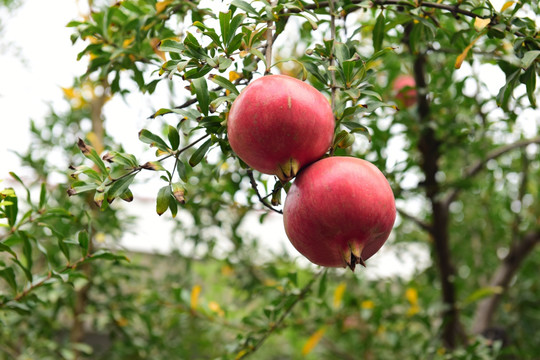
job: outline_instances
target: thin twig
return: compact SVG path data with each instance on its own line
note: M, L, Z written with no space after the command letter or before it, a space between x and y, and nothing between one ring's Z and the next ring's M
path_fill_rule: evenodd
M462 9L457 5L449 5L437 3L429 2L418 2L418 5L402 0L372 0L372 4L380 6L387 5L395 5L413 8L422 7L432 8L437 9L448 11L457 14L459 14L473 18L479 17L483 19L491 17L479 15L467 10ZM313 4L306 5L305 8L311 10L322 8L329 7L332 0L328 1L324 1ZM369 2L365 0L353 0L349 3L354 4L359 4ZM291 10L291 12L301 12L298 10Z
M430 233L432 232L432 226L429 224L421 220L414 216L409 214L403 210L398 208L397 210L400 215L404 218L410 220L416 224L422 229Z
M0 308L4 307L8 302L13 301L18 302L35 290L43 285L54 276L53 271L49 271L47 275L37 283L33 284L20 293L15 296L15 297L11 299L7 299L0 303ZM72 263L66 264L63 268L55 272L58 274L63 273L71 269L75 268L80 264L92 257L92 253L88 253L87 255Z
M503 155L508 152L518 148L525 147L533 143L540 144L540 136L538 136L533 138L520 140L516 142L502 146L489 152L486 157L478 161L474 164L465 170L465 173L462 177L462 179L468 179L473 177L481 171L488 161L495 159ZM454 202L459 194L462 190L462 188L456 188L447 195L443 202L443 204L447 207L453 202Z
M256 344L248 348L248 350L241 355L236 358L238 360L243 359L257 351L267 339L273 333L282 326L283 323L288 316L296 305L310 292L313 285L318 278L326 269L322 268L318 273L317 272L307 285L305 285L297 296L291 304L289 304L278 320L270 325L268 329L257 342Z
M247 173L250 180L250 183L257 196L259 200L264 206L273 211L280 214L283 214L283 211L275 208L264 199L261 195L258 190L258 187L254 177L253 172L250 168L249 170L248 168Z

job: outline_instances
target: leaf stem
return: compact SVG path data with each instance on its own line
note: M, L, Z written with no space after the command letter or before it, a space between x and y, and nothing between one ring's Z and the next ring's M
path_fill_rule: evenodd
M250 180L250 183L257 196L259 200L264 206L273 211L280 214L283 214L283 211L275 208L264 199L261 195L258 190L258 187L254 177L253 172L250 168L249 170L248 168L247 173Z

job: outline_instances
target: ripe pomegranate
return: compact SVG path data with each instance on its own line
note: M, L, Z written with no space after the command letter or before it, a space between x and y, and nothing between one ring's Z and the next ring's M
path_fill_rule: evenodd
M399 105L406 108L410 107L416 103L417 99L416 85L414 77L410 75L399 75L395 80L393 84L393 88L395 92L395 96L398 101Z
M276 175L283 182L290 180L303 167L321 158L332 144L335 123L332 110L328 101L323 94L310 85L292 77L281 75L268 75L251 82L241 93L232 104L227 123L228 139L233 150L246 164L263 173Z
M315 264L331 267L349 267L353 272L357 263L366 266L364 262L378 251L388 238L394 224L396 213L394 196L388 181L378 168L369 162L361 159L349 157L329 157L316 162L302 170L297 176L286 197L284 208L284 223L287 236L296 249Z

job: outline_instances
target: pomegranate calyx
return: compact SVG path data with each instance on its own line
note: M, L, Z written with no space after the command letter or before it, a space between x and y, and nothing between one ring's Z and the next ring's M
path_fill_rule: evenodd
M344 250L342 254L345 261L347 267L348 267L354 272L356 265L359 264L366 268L365 261L362 259L361 254L363 249L363 245L357 242L348 242L348 249Z
M300 168L300 164L299 163L296 159L292 158L289 159L289 160L282 164L278 164L277 176L283 184L295 177Z

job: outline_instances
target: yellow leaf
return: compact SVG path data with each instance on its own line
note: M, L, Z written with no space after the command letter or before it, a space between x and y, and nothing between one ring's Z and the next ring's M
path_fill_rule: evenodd
M163 61L166 61L166 57L164 52L160 50L159 49L159 44L162 42L157 38L152 38L150 41L150 45L152 46L154 53L160 57Z
M122 317L120 317L120 318L116 320L116 321L118 325L118 326L123 327L127 326L129 323L129 322L126 318Z
M218 303L214 301L211 301L208 305L210 310L217 314L221 317L224 316L224 311L223 311Z
M242 75L234 71L230 71L229 74L229 81L233 82L238 79L242 77Z
M129 47L129 46L135 39L134 35L133 37L126 39L123 41L122 47L125 48Z
M483 29L489 24L491 20L488 17L487 19L483 19L478 17L475 18L474 26L476 31L479 32Z
M457 69L459 69L461 66L469 51L473 46L478 39L484 34L482 33L469 44L460 55L456 58L455 67Z
M337 308L341 306L343 296L345 292L346 288L346 284L343 282L341 282L337 287L335 291L334 290L333 307L336 308Z
M63 88L63 87L61 88L63 92L67 99L72 100L79 96L76 93L74 88L73 87L69 88Z
M237 360L243 358L244 356L248 351L245 349L244 349L237 353L237 354L235 358Z
M199 297L201 290L201 286L199 285L194 285L191 292L190 305L191 309L194 310L197 308L198 304Z
M412 306L414 306L418 304L418 294L416 289L412 288L407 288L405 294L406 299L407 299Z
M514 4L514 1L507 1L501 8L500 12L502 12L509 8L510 7Z
M366 310L372 309L376 306L375 305L373 301L369 300L364 300L366 301L362 301L361 306L362 309L368 309Z
M158 14L164 11L168 5L173 1L171 0L166 0L158 2L157 2L155 6L156 6L156 13Z
M302 355L306 355L309 354L320 341L322 338L326 330L327 329L323 326L310 336L309 338L304 345L302 349Z

